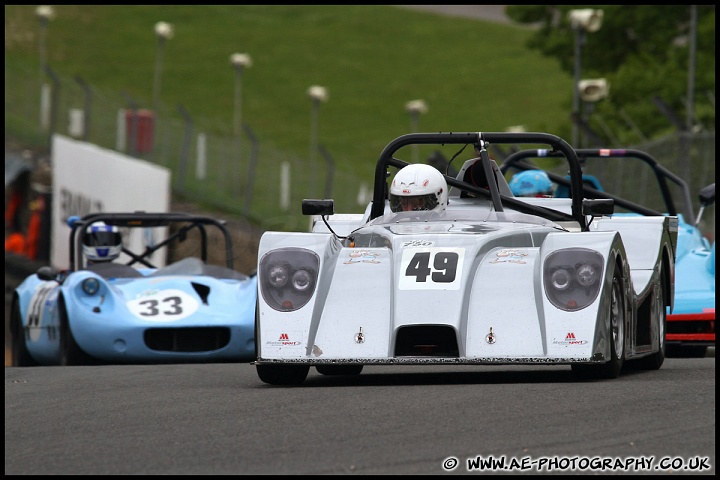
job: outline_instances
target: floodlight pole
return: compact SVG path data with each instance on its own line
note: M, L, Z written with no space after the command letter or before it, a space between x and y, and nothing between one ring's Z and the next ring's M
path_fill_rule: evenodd
M579 86L581 70L581 51L586 39L586 32L595 32L601 27L603 15L603 10L583 9L577 9L568 11L568 17L571 27L574 31L574 85L572 113L572 145L577 149L579 140L579 133L578 122L582 119Z
M48 5L40 5L35 10L35 14L38 19L40 28L39 33L38 45L39 51L39 63L40 81L42 84L42 80L44 77L45 69L47 62L47 28L50 20L54 18L55 15L53 7Z
M320 103L326 101L328 97L325 87L319 86L311 86L308 90L308 94L312 101L311 119L310 160L310 180L311 182L310 191L314 196L315 192L315 179L317 171L316 161L318 150L318 122Z
M242 53L233 53L230 57L230 62L235 71L234 100L233 129L233 134L235 138L237 162L237 167L239 172L242 158L242 81L245 68L252 65L252 59L248 54ZM233 185L239 185L239 179L232 178Z
M585 32L580 26L573 29L575 34L574 49L574 78L573 85L574 85L572 110L573 114L572 129L572 143L573 147L577 148L579 144L579 134L578 121L581 115L580 108L580 98L579 85L581 73L581 48L585 38Z
M164 22L156 22L154 29L157 39L156 59L155 66L153 90L153 110L157 116L159 107L161 83L161 75L163 60L164 45L167 39L172 38L173 34L173 28L171 24Z
M405 106L406 111L409 113L411 120L411 133L418 133L419 120L420 114L427 112L427 106L424 100L418 99L407 102ZM418 163L418 145L412 145L412 159L413 163Z

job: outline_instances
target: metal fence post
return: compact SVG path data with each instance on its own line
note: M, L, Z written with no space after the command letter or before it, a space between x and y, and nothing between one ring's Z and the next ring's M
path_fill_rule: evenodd
M57 114L60 91L60 80L58 77L49 65L45 65L45 70L47 74L51 79L53 85L51 90L50 111L49 119L50 118L48 133L48 150L52 151L52 137L56 130L57 126Z
M79 75L75 77L76 82L80 85L83 90L84 94L83 123L83 132L82 139L87 142L89 138L89 130L91 113L92 101L92 91L90 87Z
M257 138L252 129L248 125L244 125L244 129L252 144L252 146L248 169L248 175L245 192L245 196L244 213L246 216L250 216L250 211L253 194L253 190L255 178L255 169L258 161L259 143Z
M327 165L327 171L324 192L324 198L327 199L331 198L332 192L332 188L335 165L334 160L325 147L321 145L319 150L326 161Z
M185 182L190 149L192 140L193 122L191 116L182 104L178 104L178 110L185 122L185 126L182 146L180 154L180 158L178 171L178 175L176 181L176 187L181 193L185 193Z

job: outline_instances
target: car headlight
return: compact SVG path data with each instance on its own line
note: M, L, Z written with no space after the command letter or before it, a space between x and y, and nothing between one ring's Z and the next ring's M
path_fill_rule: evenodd
M314 252L306 249L296 248L285 248L267 252L259 261L258 277L261 293L265 302L272 308L279 311L288 312L301 308L308 303L315 290L319 269L319 256Z
M313 281L312 274L306 270L302 269L297 271L293 274L292 281L292 287L296 290L301 292L306 290L313 285Z
M550 254L545 260L543 268L543 281L546 294L551 303L558 308L567 311L576 311L585 308L595 300L600 291L604 260L602 255L597 251L581 248L571 248L557 251Z
M272 265L268 267L268 280L269 284L276 288L281 288L287 284L288 278L288 265Z
M94 277L90 277L83 280L81 284L82 289L84 293L90 296L95 295L98 291L100 287L100 283L98 279Z

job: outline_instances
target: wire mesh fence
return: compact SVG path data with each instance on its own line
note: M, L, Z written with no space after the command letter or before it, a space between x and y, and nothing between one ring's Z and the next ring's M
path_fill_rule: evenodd
M308 222L300 210L302 198L334 198L337 212L362 213L370 199L370 183L374 173L374 162L369 160L367 181L360 180L320 144L317 159L308 159L305 145L298 147L298 153L280 150L268 142L260 142L251 125L243 125L242 136L232 135L232 125L220 125L211 120L194 118L181 104L172 109L161 104L156 112L139 108L138 102L125 93L107 91L87 84L80 78L59 77L48 67L45 76L38 75L38 71L9 67L5 65L5 112L6 134L50 146L52 134L60 133L167 167L172 171L172 191L186 198L246 216L263 230L307 230ZM676 133L638 145L602 145L606 148L633 148L647 152L668 169L689 183L695 214L700 207L697 194L702 187L715 181L715 131L699 133ZM638 193L647 188L646 180L618 165L613 167L615 185L608 185L605 189L622 196L624 192ZM701 230L714 239L715 215L713 206L702 215Z

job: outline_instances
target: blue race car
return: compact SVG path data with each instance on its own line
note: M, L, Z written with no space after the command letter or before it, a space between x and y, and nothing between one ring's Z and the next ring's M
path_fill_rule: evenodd
M11 307L12 366L220 362L248 362L255 359L254 329L257 295L257 278L254 272L248 275L234 270L231 236L223 222L206 216L181 213L99 213L71 218L69 269L64 271L46 265L24 280L14 291ZM127 238L138 229L147 240L159 232L159 241L146 241L141 252L132 251ZM217 265L208 260L210 244L225 258ZM183 258L172 258L181 249L189 254ZM216 248L213 241L218 239L224 246ZM163 255L172 261L165 266Z
M666 357L704 357L708 346L715 346L715 241L711 243L698 227L704 210L715 203L715 183L711 184L702 189L699 195L700 209L698 216L694 215L688 186L685 181L662 166L646 152L630 149L577 149L583 170L584 190L597 198L613 198L616 208L616 215L677 215L679 224L676 251L674 307L667 315L666 342ZM569 180L562 170L555 168L557 153L541 149L519 151L508 156L500 167L504 174L542 168L556 185L553 197L570 197Z

